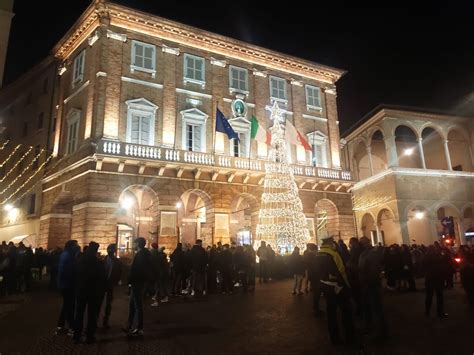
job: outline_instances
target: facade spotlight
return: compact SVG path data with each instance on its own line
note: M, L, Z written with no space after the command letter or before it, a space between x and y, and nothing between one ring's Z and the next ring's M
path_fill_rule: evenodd
M124 197L126 198L123 198L120 204L122 208L127 210L131 208L134 204L134 203L133 199L129 197Z
M13 209L13 205L11 204L6 204L4 207L4 211L8 212L12 210Z
M177 209L181 208L182 204L181 202L177 202L176 204L176 208L179 208Z
M404 154L408 156L412 155L414 152L414 148L408 148L404 150Z
M415 218L418 219L422 219L424 217L424 213L420 211L419 211L415 213Z

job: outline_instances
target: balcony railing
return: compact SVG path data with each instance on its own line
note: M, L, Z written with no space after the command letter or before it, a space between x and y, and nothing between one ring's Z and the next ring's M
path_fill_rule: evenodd
M234 157L216 154L179 150L170 148L142 145L106 140L100 140L96 153L117 156L169 162L185 163L194 165L211 166L234 169L265 172L265 167L266 161L254 159ZM300 165L291 165L294 175L320 178L325 179L351 181L351 172L321 167L316 167Z

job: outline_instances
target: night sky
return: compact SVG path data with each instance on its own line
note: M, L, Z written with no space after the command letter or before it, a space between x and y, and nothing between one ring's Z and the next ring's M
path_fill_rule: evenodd
M471 10L460 6L442 7L435 5L421 9L408 7L388 8L353 8L342 4L328 7L327 2L312 1L315 10L310 10L302 3L291 1L292 7L253 1L189 2L185 1L131 0L117 0L116 2L207 30L323 64L347 70L347 74L338 82L338 100L342 133L379 104L389 104L436 109L464 115L474 113L474 42ZM46 56L51 49L89 4L90 0L74 0L62 1L60 6L54 1L16 0L6 68L6 82L12 80Z

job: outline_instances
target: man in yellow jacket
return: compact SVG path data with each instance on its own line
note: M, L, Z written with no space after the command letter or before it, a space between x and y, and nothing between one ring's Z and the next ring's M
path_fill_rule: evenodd
M343 325L345 331L346 341L347 345L355 345L354 329L350 299L350 287L342 258L336 248L333 236L326 235L321 238L322 245L315 258L315 273L320 283L320 286L325 298L327 307L327 319L330 338L333 345L338 345L342 344L337 319L337 309L341 309Z

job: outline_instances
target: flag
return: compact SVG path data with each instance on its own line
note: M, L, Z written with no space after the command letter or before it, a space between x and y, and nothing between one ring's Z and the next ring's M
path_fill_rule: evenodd
M271 136L269 132L265 129L259 125L257 118L253 115L251 121L251 139L255 139L256 141L264 143L268 145L272 144L271 143Z
M292 144L303 146L305 150L311 151L311 147L301 133L287 120L286 121L285 140L286 140Z
M232 139L240 140L237 133L235 132L228 121L223 114L219 109L217 109L216 114L216 132L219 132L224 133L228 136L229 140Z

